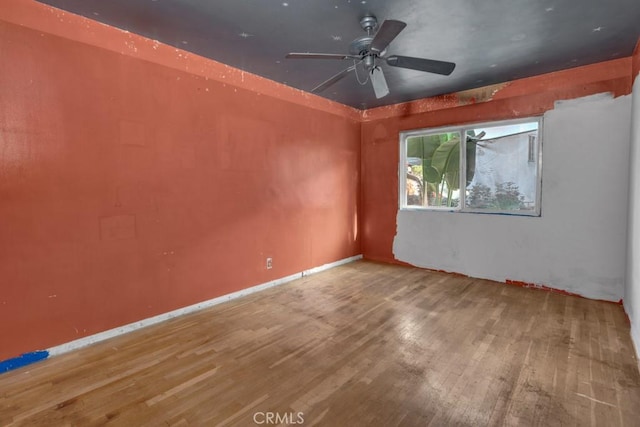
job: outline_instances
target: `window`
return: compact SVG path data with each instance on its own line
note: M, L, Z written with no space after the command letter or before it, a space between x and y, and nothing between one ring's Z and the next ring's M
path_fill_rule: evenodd
M404 132L400 135L401 150L400 203L402 209L422 209L540 216L541 160L541 118L524 119L449 128L427 129Z

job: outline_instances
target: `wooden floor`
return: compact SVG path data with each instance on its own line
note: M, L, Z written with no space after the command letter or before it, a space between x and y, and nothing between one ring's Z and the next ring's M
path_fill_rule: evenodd
M405 267L360 261L148 328L18 370L0 375L0 426L17 425L225 426L273 425L276 421L292 424L332 426L559 425L639 426L640 422L640 377L632 350L626 318L619 305Z

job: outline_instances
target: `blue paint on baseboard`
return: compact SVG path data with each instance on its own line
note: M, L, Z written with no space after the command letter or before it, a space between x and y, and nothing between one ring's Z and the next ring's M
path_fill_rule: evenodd
M17 357L3 361L0 361L0 374L5 372L25 366L47 358L49 357L49 352L45 350L43 351L37 351L23 354Z

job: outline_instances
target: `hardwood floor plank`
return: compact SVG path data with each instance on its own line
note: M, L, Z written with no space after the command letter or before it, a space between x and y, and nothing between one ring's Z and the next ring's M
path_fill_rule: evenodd
M414 268L359 261L124 335L0 376L0 425L111 425L124 426L255 425L255 414L278 414L281 426L301 413L305 425L329 426L556 425L635 425L640 417L640 377L631 344L625 314L619 305Z

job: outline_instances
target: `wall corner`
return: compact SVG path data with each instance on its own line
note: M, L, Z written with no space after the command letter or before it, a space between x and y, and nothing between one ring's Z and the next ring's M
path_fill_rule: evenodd
M635 79L637 78L640 73L640 38L639 38L635 48L632 55L632 84L635 83Z

